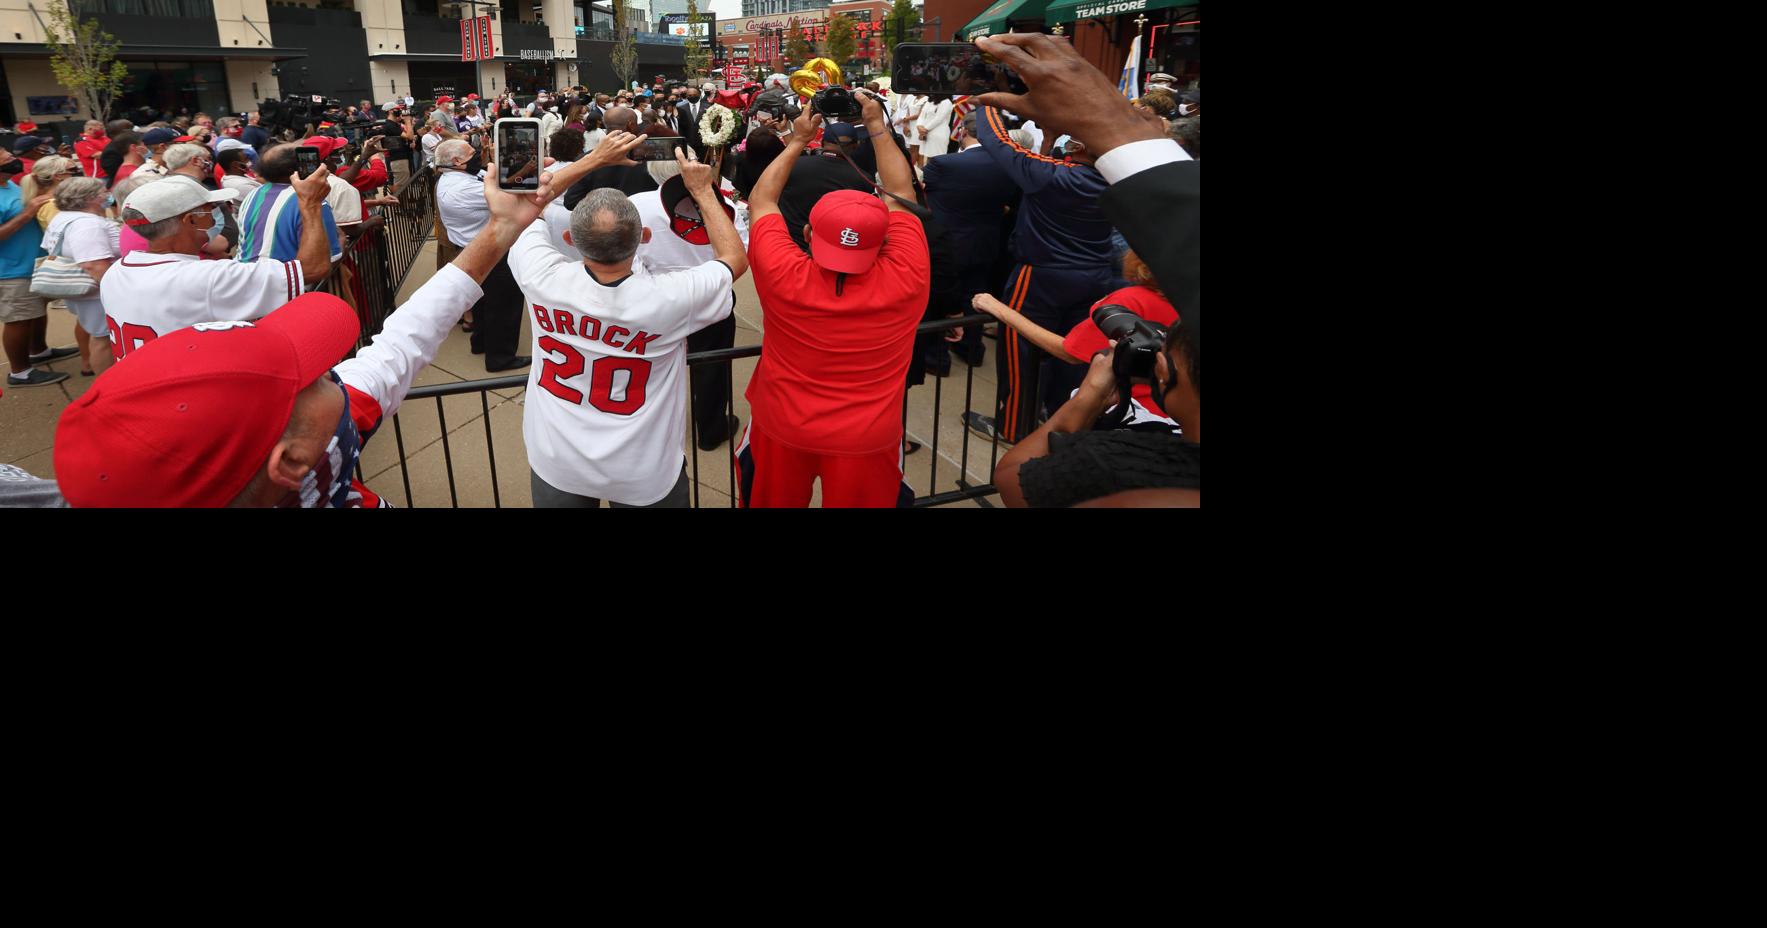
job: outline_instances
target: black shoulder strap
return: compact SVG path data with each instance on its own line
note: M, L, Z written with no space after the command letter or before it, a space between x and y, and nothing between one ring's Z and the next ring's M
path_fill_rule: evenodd
M832 150L850 165L871 188L880 195L889 197L908 207L913 211L920 209L919 204L911 202L881 187L838 146L833 146ZM892 132L891 144L894 144L894 137ZM831 147L824 146L825 150ZM912 173L913 168L909 166Z

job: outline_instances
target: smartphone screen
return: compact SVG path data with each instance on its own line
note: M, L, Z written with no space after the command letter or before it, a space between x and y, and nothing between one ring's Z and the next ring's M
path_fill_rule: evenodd
M1021 94L1027 91L1026 85L1012 69L970 43L941 43L937 44L903 44L896 47L892 75L891 90L893 94L915 94L970 95L996 91Z
M540 123L534 119L504 119L497 122L495 128L495 146L498 162L498 185L500 189L519 192L536 192L539 188L540 171L542 164L542 153L540 143Z
M647 140L632 150L628 156L631 160L640 162L677 160L676 147L685 148L688 144L683 138L673 137L661 137Z
M297 167L297 175L303 179L312 175L320 167L321 160L318 147L302 146L296 149Z

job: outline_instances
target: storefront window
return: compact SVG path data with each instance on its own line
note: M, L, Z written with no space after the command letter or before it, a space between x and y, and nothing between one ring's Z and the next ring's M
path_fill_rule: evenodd
M145 119L135 118L137 122L152 121L201 112L216 116L230 111L230 99L223 62L138 62L130 61L129 80L116 105L117 111L130 114L130 118L145 115ZM135 110L151 110L151 114L136 114Z

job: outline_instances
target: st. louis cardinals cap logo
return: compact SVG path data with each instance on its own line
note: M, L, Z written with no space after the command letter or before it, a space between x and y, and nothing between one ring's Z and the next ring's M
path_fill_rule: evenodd
M242 327L249 328L256 327L249 321L217 321L198 323L191 327L198 331L222 331Z
M859 245L860 241L860 237L858 233L849 227L845 229L841 232L840 239L841 244L846 247L855 247Z

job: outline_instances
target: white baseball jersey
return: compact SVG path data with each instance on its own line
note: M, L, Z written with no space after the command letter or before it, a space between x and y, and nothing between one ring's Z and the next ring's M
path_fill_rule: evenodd
M717 260L686 271L655 275L636 264L630 276L606 284L596 281L582 262L567 259L556 250L544 221L539 219L522 232L507 261L533 313L534 362L525 401L523 431L530 467L546 484L571 493L641 506L659 502L676 484L685 460L686 402L685 337L729 315L733 273Z
M119 360L144 343L165 334L202 322L253 320L262 317L304 292L304 274L300 262L263 259L247 263L231 260L202 260L193 255L138 252L129 253L112 265L100 282L100 293L111 336L113 354Z

